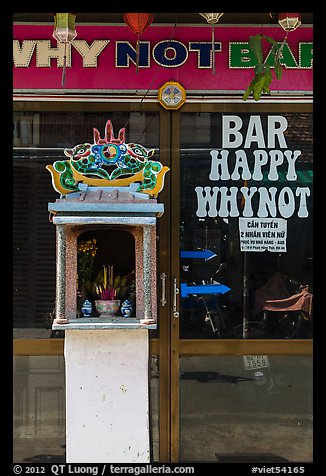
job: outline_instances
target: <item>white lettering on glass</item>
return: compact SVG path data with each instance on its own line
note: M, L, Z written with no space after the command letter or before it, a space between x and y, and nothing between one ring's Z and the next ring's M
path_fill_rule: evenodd
M277 115L268 116L264 129L260 115L253 115L248 118L248 124L245 130L242 118L236 115L222 115L222 150L210 150L211 159L210 170L208 178L212 181L243 181L243 186L226 186L222 183L220 187L200 186L195 187L197 199L197 208L196 215L201 218L208 217L237 217L241 215L247 218L253 217L256 209L257 217L266 218L280 215L284 220L296 214L301 218L305 218L309 216L307 197L311 196L309 187L294 187L293 182L297 181L296 162L301 154L300 150L289 150L284 134L288 126L287 118ZM282 188L278 187L265 187L270 182L285 184ZM249 152L244 149L252 149L253 143L258 148ZM266 143L268 148L279 147L276 149L266 150ZM285 183L292 182L291 186Z

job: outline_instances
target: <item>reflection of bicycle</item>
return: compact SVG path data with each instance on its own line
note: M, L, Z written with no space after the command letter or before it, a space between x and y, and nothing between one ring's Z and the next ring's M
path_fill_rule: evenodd
M197 333L200 325L202 331L213 333L217 338L232 339L266 339L270 338L281 339L312 338L312 303L313 295L309 291L308 285L300 285L292 280L290 283L298 288L296 293L292 294L280 284L285 284L285 277L277 272L266 285L256 291L256 295L259 299L259 311L253 314L256 318L242 319L241 323L235 325L230 322L230 315L226 320L227 312L226 307L223 303L223 296L214 294L198 295L190 295L186 302L182 305L184 318L188 325L189 332ZM266 296L280 295L280 291L282 296L287 296L280 299L266 299ZM221 284L212 279L208 281L202 281L202 284ZM272 282L272 292L270 287Z
M210 325L212 330L219 338L223 338L225 331L226 327L223 315L220 307L215 296L211 297L215 300L214 313L209 309L208 305L211 304L211 299L208 303L206 299L202 296L198 298L201 299L204 305L206 313L204 319L206 323Z
M222 294L211 293L203 295L188 292L188 297L180 301L182 312L181 316L184 320L182 328L186 331L189 336L190 333L198 336L199 332L211 333L212 332L219 338L225 337L225 331L226 327L224 319L224 315L226 311L226 307L223 303L223 299ZM202 280L200 284L192 282L188 288L189 289L193 284L194 288L204 285L216 285L225 286L211 277L209 280ZM222 270L226 269L227 264L222 262L219 266L214 275L214 277Z
M214 333L216 337L221 338L224 336L225 329L226 327L223 315L225 312L225 305L221 304L220 295L212 294L205 294L205 296L197 294L190 294L186 299L181 299L180 303L182 311L181 316L183 320L182 329L186 332L188 336L191 334L198 337L198 333ZM203 280L201 284L220 284L215 281L205 281ZM196 285L196 282L191 284Z
M300 292L283 299L279 299L267 300L262 308L257 320L252 320L239 324L233 328L233 334L234 338L239 338L243 337L251 339L268 338L292 339L299 338L308 338L312 337L312 303L313 295L309 292L308 285L300 285Z

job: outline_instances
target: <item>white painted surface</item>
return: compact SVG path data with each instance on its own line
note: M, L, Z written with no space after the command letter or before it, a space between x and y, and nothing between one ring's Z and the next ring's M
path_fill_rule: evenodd
M143 463L150 462L148 390L148 330L144 329L116 330L65 330L66 388L66 431L67 463Z
M107 329L113 330L118 329L157 329L157 323L151 324L142 324L140 319L126 318L114 319L114 321L110 319L95 317L89 317L87 318L82 318L70 319L63 323L57 323L56 318L53 322L52 327L53 330L72 330L77 329L81 330L88 329L94 329L98 330Z

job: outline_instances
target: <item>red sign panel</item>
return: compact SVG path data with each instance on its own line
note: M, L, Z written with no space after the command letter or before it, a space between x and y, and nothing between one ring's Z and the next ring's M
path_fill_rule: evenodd
M14 25L14 41L13 46L14 62L13 89L26 90L59 90L105 90L138 91L156 90L167 81L178 81L188 91L241 91L247 88L254 74L255 59L249 48L248 42L251 35L262 34L268 36L281 43L286 35L280 26L239 27L215 26L215 75L212 66L212 27L208 25L200 26L150 26L140 37L138 60L136 53L137 36L125 25L111 26L77 25L77 38L65 49L65 44L60 44L52 37L53 25ZM290 32L283 48L283 75L281 80L273 79L270 90L289 91L312 91L312 47L313 29L309 27L299 27L296 31ZM264 58L268 61L271 44L263 41ZM62 70L66 53L66 79L62 87Z

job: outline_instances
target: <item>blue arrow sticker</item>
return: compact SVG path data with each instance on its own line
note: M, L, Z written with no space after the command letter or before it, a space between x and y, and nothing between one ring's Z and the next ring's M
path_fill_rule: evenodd
M183 258L188 258L199 259L197 258L205 259L205 261L207 261L212 258L216 256L217 256L215 252L214 254L211 250L206 249L202 251L189 251L181 250L180 253L180 257Z
M190 294L224 294L229 291L232 289L227 286L219 283L217 284L210 284L194 285L190 285L190 286L186 283L181 283L180 286L181 290L180 294L182 298L186 297Z

